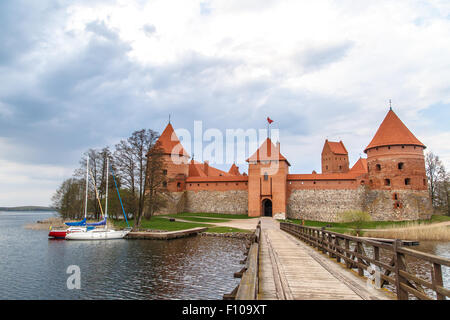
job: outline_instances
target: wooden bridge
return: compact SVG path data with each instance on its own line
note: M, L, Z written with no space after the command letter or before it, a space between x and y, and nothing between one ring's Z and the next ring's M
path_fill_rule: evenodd
M270 218L262 218L255 233L255 237L249 245L244 268L234 276L243 278L237 288L230 295L224 295L224 299L249 300L253 299L262 300L381 300L417 298L422 299L443 299L450 296L450 291L443 286L441 265L450 267L450 259L446 259L414 250L405 248L402 241L376 241L369 239L349 236L320 229L279 222ZM430 280L416 275L407 268L406 255L421 260L430 267ZM368 280L368 276L376 280L378 274L378 281ZM391 290L382 287L391 284Z

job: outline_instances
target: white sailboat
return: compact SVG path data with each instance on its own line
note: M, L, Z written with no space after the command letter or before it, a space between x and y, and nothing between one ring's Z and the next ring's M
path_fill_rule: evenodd
M52 226L50 228L49 237L57 239L64 239L68 233L72 233L81 232L85 231L87 222L87 207L89 180L88 171L89 173L89 155L86 161L86 183L85 198L84 219L80 221L76 222L66 222L65 224L70 227L66 229L53 229Z
M100 240L121 239L125 237L130 231L129 229L117 230L109 229L106 222L108 217L108 192L109 170L109 159L107 159L106 192L105 213L105 217L103 221L98 223L97 224L104 224L104 228L92 228L92 226L96 224L91 224L91 226L87 225L82 232L67 232L65 239L68 240Z

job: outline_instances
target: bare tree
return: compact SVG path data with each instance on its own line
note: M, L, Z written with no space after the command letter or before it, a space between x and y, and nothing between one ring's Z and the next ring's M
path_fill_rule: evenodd
M75 170L74 176L80 179L85 179L86 171L86 160L89 156L89 170L90 192L88 208L94 208L94 215L97 220L100 216L101 211L99 204L97 200L97 196L95 192L95 187L98 191L98 196L101 203L104 202L104 198L106 190L106 168L107 158L111 156L111 153L108 146L100 150L98 149L90 149L83 154L80 160L80 168Z
M151 218L156 210L160 207L165 205L166 200L160 195L165 188L166 180L166 175L163 174L164 166L163 155L163 151L159 143L156 143L150 150L147 155L146 184L146 191L148 208L147 217Z
M448 207L448 182L449 178L444 166L438 156L431 152L427 153L425 158L426 168L426 173L428 181L430 197L432 201L433 208L436 210L441 210L446 207Z
M55 207L63 219L81 219L84 215L84 209L85 180L82 180L74 178L69 178L64 181L52 197L52 201L53 207Z
M155 145L159 136L157 132L149 129L143 129L138 131L133 132L131 136L125 140L121 140L119 144L116 145L116 150L114 154L114 161L120 176L125 185L129 188L134 199L134 210L133 214L135 222L134 227L138 229L145 211L147 202L146 199L147 195L145 189L147 182L147 174L146 176L148 162L147 155L149 152Z

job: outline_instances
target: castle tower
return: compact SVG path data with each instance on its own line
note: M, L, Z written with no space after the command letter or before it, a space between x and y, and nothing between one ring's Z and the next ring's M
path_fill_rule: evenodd
M386 116L372 140L364 151L368 156L369 185L372 189L393 190L427 190L427 182L425 169L424 152L425 147L411 132L391 109Z
M246 161L249 162L248 175L248 216L273 216L280 214L284 216L286 212L287 190L287 176L290 164L287 160L280 152L280 144L274 145L268 137L257 151Z
M326 140L322 152L322 173L345 173L349 171L349 162L348 153L342 141L334 142Z
M163 153L164 168L163 173L168 177L165 185L170 192L183 191L185 188L185 180L189 173L189 155L185 150L181 144L170 122L166 127L157 141L157 145L162 149Z

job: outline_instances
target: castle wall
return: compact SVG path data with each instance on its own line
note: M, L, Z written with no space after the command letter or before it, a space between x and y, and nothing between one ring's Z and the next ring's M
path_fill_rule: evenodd
M184 212L186 203L186 196L185 192L174 192L166 191L161 194L161 195L165 200L166 202L164 207L159 208L155 214L156 215L176 214Z
M247 214L248 206L248 190L242 190L212 191L203 190L201 191L186 191L186 199L185 212L190 212L195 213L199 212L206 213L216 213L239 214Z
M287 207L287 218L298 219L333 222L339 222L341 214L346 211L352 210L365 211L369 213L374 221L391 221L408 220L429 219L432 213L431 203L429 199L428 191L424 190L370 190L368 187L362 186L355 189L295 189L291 190L288 200Z
M353 210L363 210L364 200L365 188L361 187L356 189L297 189L291 190L287 204L287 218L296 219L300 219L320 221L335 222L340 221L340 214L346 211Z
M364 200L364 209L371 214L373 220L390 221L428 219L431 217L432 211L432 207L428 192L427 190L368 190Z

